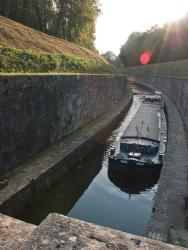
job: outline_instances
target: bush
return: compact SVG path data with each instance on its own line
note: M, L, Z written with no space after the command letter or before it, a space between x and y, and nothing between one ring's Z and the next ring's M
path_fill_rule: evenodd
M64 72L85 73L113 73L117 70L112 66L100 60L93 60L85 58L78 57L68 54L47 53L28 50L21 50L7 47L4 45L0 45L0 72L5 73L14 73L18 72L29 73L42 73L55 72L59 72L66 73Z

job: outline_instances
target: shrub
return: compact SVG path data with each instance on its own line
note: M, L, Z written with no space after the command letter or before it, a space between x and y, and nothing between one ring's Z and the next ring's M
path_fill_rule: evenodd
M34 73L62 72L87 73L113 73L116 71L115 67L110 65L106 63L101 60L95 60L84 58L78 57L68 54L47 53L28 50L21 50L13 48L7 47L4 45L0 45L0 72L5 73L17 73L15 72Z

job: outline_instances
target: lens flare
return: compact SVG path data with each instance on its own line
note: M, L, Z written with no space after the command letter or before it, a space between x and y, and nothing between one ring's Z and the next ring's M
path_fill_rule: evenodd
M151 58L151 53L149 51L145 51L145 52L141 54L139 59L141 64L145 65L148 64Z

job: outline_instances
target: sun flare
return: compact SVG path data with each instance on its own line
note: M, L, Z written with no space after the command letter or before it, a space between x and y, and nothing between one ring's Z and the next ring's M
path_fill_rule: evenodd
M100 0L102 13L97 21L96 34L96 46L100 53L103 53L109 50L113 51L114 53L118 54L120 47L124 44L128 37L131 33L136 31L143 32L147 30L156 25L163 26L165 23L174 22L184 17L188 11L188 0L147 0Z
M163 3L163 7L165 11L162 12L165 14L163 18L164 19L163 23L164 22L171 22L177 21L183 17L184 15L185 17L186 11L186 7L181 6L176 3L175 4L176 0L173 4L173 1L169 7L169 4L167 3ZM160 11L160 7L159 10L157 11ZM187 13L188 11L188 10L187 8ZM165 18L167 20L165 21ZM188 3L187 6L188 7Z

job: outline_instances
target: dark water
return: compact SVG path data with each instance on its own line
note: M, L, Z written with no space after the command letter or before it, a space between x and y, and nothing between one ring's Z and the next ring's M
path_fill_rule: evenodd
M145 176L135 170L130 173L117 173L111 172L108 168L108 154L134 115L139 106L139 98L135 95L132 107L121 124L119 124L117 129L113 131L107 140L99 144L87 158L61 180L56 186L41 197L36 199L33 203L32 207L27 207L23 213L18 218L34 224L38 224L50 213L54 212L59 213L83 220L105 226L140 235L145 235L153 203L153 198L157 188L157 183L159 176L159 172L154 173L152 176Z

